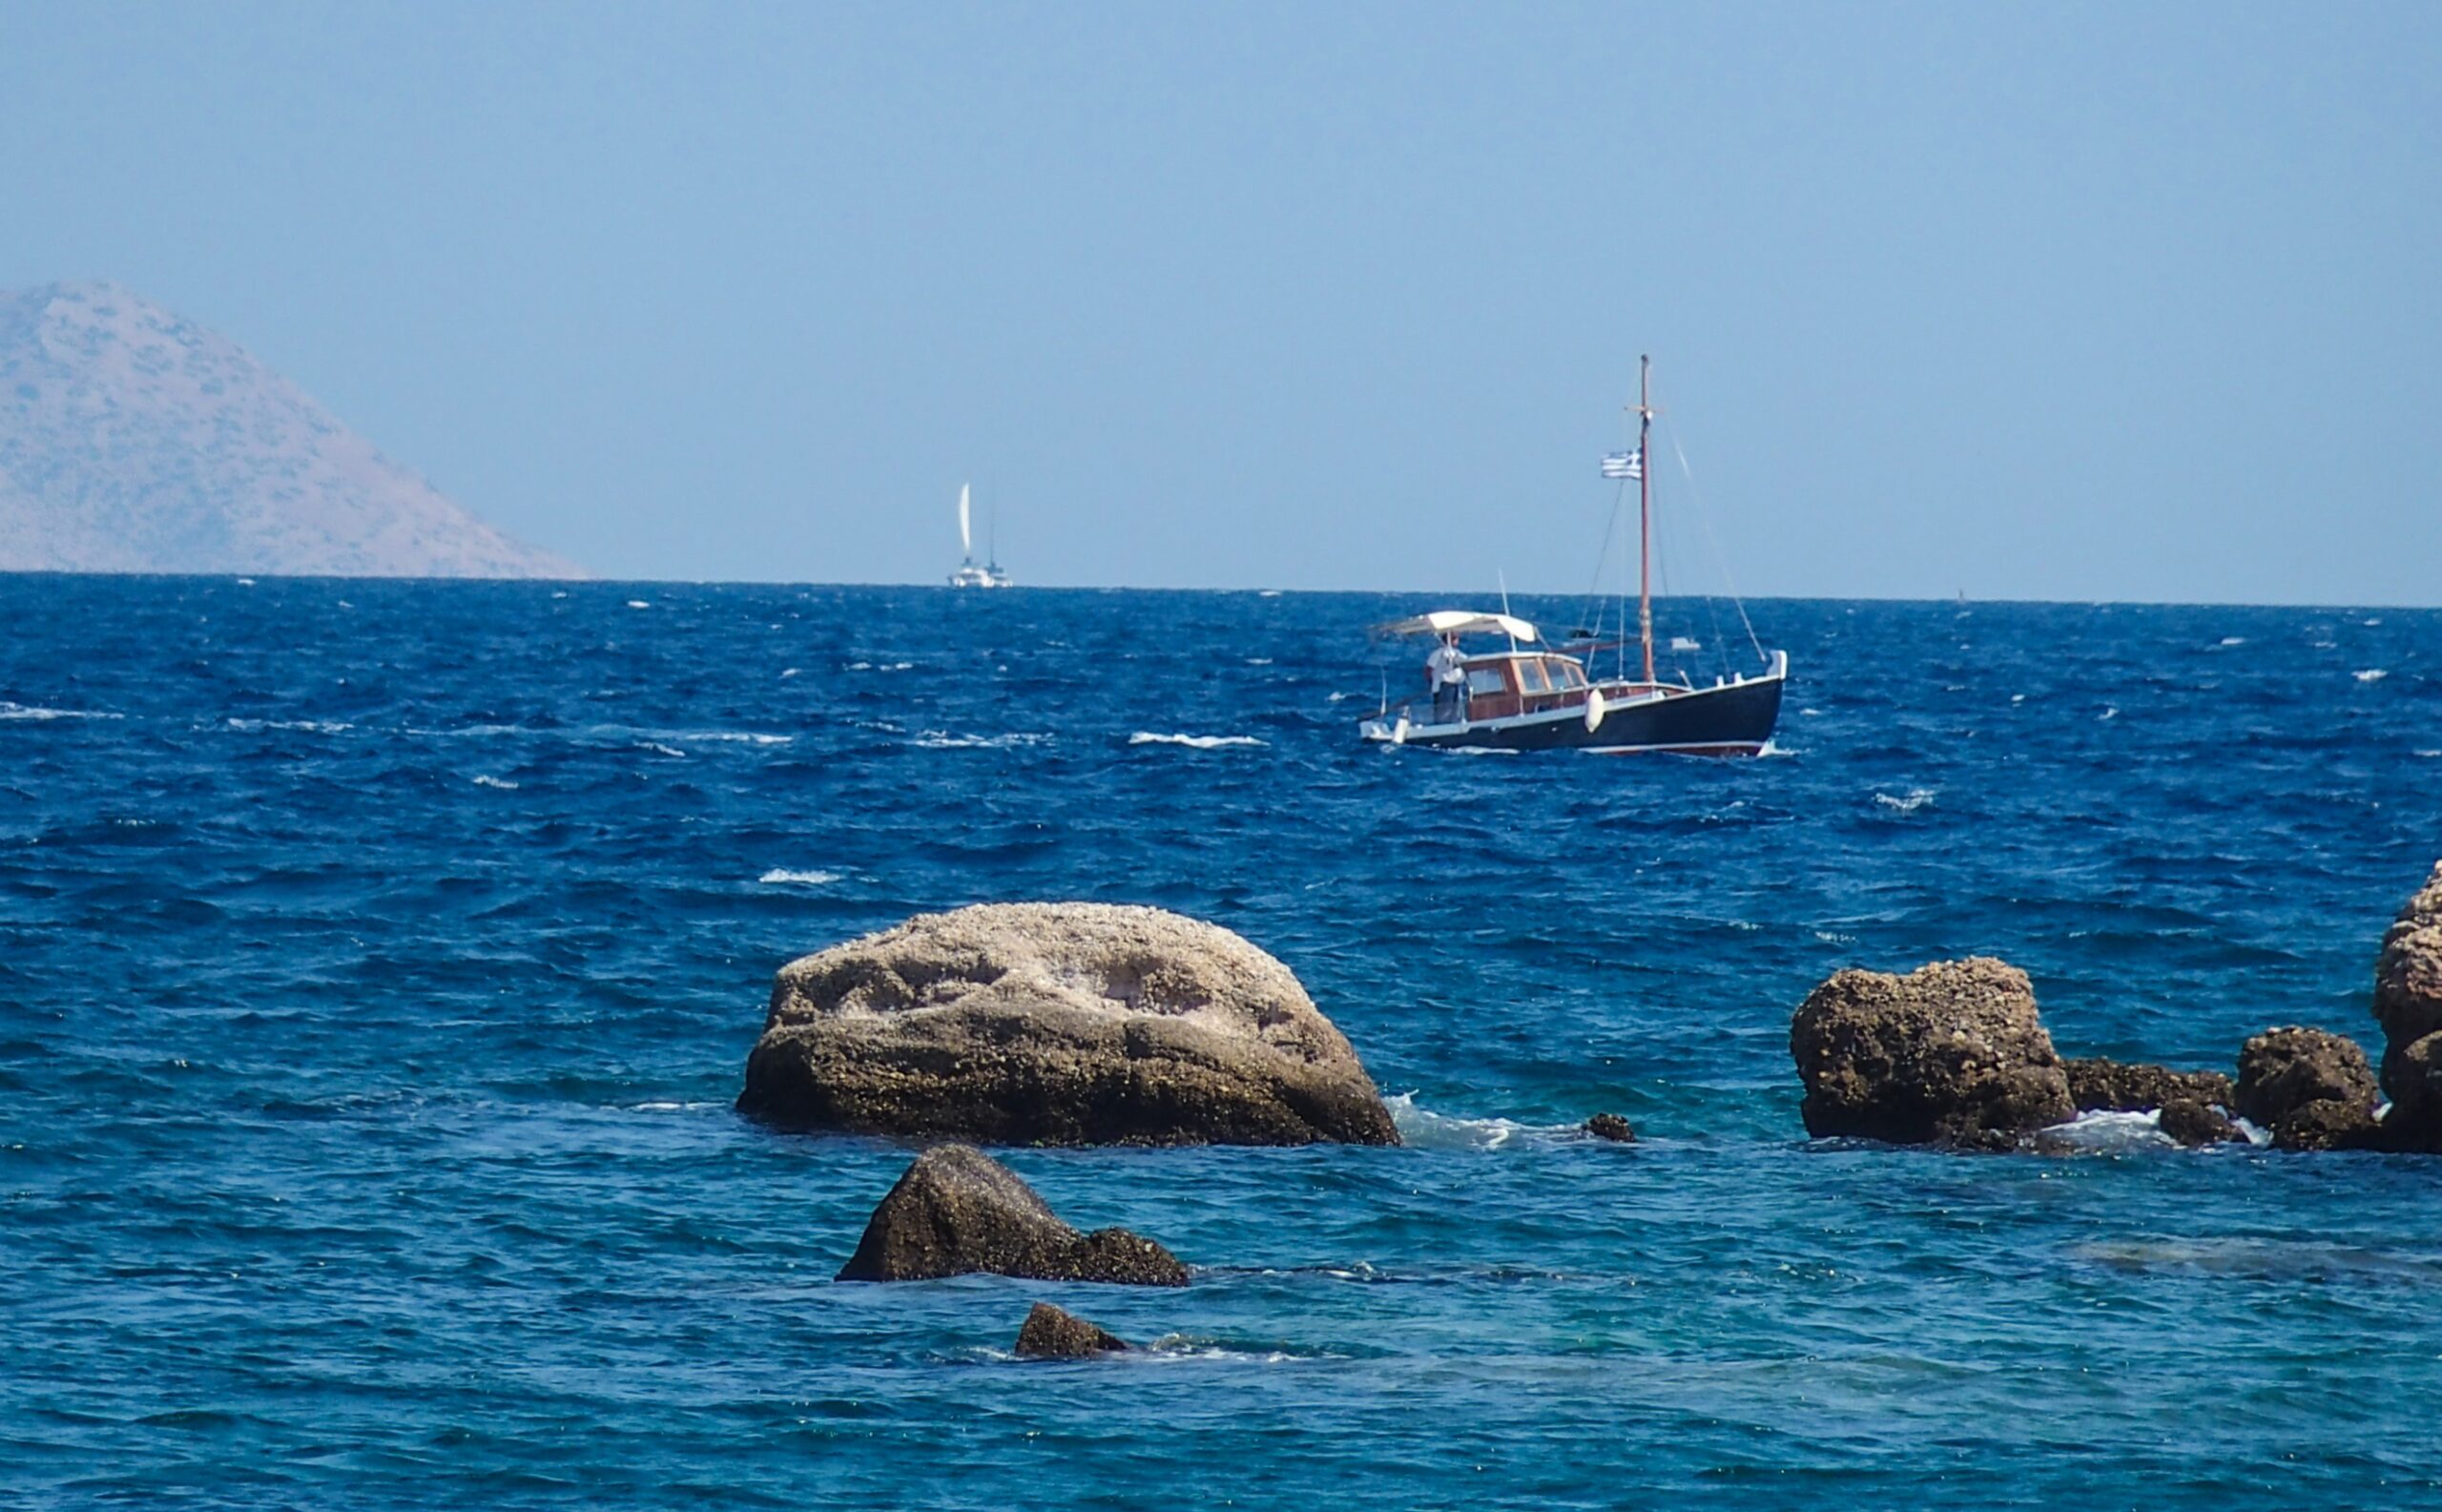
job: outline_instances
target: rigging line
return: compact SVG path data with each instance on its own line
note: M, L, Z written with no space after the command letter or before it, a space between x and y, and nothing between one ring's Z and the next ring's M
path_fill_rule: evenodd
M1762 648L1735 587L1734 578L1711 528L1709 508L1699 511L1700 525L1721 570L1741 621L1760 662L1769 668L1770 664ZM1688 484L1691 496L1701 496L1699 488L1673 425L1670 439L1671 444Z
M1614 506L1606 522L1606 528L1594 568L1593 577L1585 598L1596 606L1594 629L1598 639L1604 604L1601 580L1621 514L1621 504L1625 494L1625 484L1615 490ZM1586 617L1582 606L1579 616L1581 620Z

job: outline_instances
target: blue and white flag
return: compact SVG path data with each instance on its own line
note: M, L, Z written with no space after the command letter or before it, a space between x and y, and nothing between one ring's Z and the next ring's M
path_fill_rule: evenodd
M1606 479L1641 480L1644 472L1642 447L1634 450L1604 454L1602 465L1602 476Z

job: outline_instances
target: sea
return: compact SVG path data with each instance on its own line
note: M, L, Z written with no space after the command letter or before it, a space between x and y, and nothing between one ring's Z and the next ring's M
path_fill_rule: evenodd
M2142 1118L2084 1121L2045 1153L1969 1156L1807 1138L1787 1039L1791 1010L1828 973L1987 953L2025 968L2061 1050L2227 1069L2249 1033L2299 1022L2380 1041L2368 1005L2382 930L2442 853L2442 611L1942 602L1750 601L1755 634L1793 663L1780 731L1761 759L1470 755L1361 745L1356 717L1421 687L1420 649L1370 642L1368 624L1446 601L1406 595L28 576L0 580L0 1505L14 1507L2058 1507L2142 1509L2442 1505L2442 1158L2166 1148ZM1072 1222L1157 1237L1193 1268L1183 1291L990 1278L871 1286L832 1280L914 1146L768 1132L732 1109L780 963L923 911L1007 899L1150 903L1223 923L1289 963L1361 1054L1404 1133L1404 1148L1012 1150L1004 1159ZM1084 1363L1020 1362L1011 1341L1035 1300L1069 1307L1142 1347ZM1672 599L1659 612L1698 679L1756 665L1735 606ZM1576 1132L1597 1111L1625 1114L1633 1146ZM1517 611L1564 630L1576 604L1520 598Z

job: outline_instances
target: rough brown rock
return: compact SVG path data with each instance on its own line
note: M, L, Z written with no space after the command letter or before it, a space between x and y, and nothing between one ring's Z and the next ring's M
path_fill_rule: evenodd
M1596 1114L1586 1120L1583 1128L1584 1132L1597 1139L1614 1142L1635 1142L1637 1137L1632 1127L1625 1117L1614 1113L1604 1112Z
M1128 1351L1131 1346L1095 1324L1050 1304L1038 1302L1031 1309L1014 1343L1014 1353L1024 1357L1057 1359L1088 1357L1101 1354Z
M838 1275L840 1280L892 1281L938 1278L977 1272L1040 1279L1178 1286L1188 1283L1186 1268L1160 1244L1114 1227L1085 1234L1057 1217L1038 1194L1013 1172L972 1147L949 1144L923 1150L876 1210L856 1251Z
M2222 1108L2194 1098L2173 1097L2161 1104L2158 1126L2163 1133L2183 1145L2192 1147L2219 1143L2245 1143L2246 1137L2225 1114Z
M2434 1037L2442 1032L2442 863L2437 863L2423 888L2407 901L2385 936L2377 963L2373 1012L2386 1036L2379 1084L2394 1104L2385 1122L2386 1142L2399 1149L2442 1152L2442 1080L2433 1075L2442 1051Z
M2276 1144L2287 1148L2333 1148L2328 1144L2298 1144L2284 1135L2284 1127L2313 1105L2328 1102L2357 1112L2370 1128L2377 1093L2375 1079L2361 1046L2344 1036L2302 1025L2270 1029L2246 1041L2240 1053L2233 1110L2256 1125L2272 1130ZM2313 1114L2314 1139L2350 1126L2349 1119L2333 1109L2323 1108Z
M750 1057L739 1109L779 1128L948 1136L1005 1145L1398 1143L1390 1115L1356 1053L1283 963L1230 931L1158 909L1094 904L978 905L927 916L791 963L778 973L764 1033Z
M2230 1107L2234 1091L2229 1076L2218 1071L2182 1071L2143 1063L2121 1063L2105 1058L2065 1059L2062 1064L2072 1100L2080 1110L2141 1111L2167 1108L2174 1100Z
M1904 1143L1936 1142L1976 1149L2011 1148L2036 1129L2074 1118L2076 1111L2059 1058L2041 1023L2026 974L1996 959L1975 958L1925 965L1904 976L1852 969L1838 972L1811 993L1791 1021L1791 1051L1806 1087L1801 1112L1810 1134L1852 1135Z
M2402 1046L2395 1045L2384 1055L2381 1079L2384 1087L2392 1100L2392 1108L2384 1120L2387 1146L2397 1150L2426 1152L2442 1152L2442 1030Z
M2355 1099L2313 1099L2291 1109L2273 1129L2274 1147L2290 1150L2326 1150L2370 1148L2380 1140L2381 1129L2368 1105Z

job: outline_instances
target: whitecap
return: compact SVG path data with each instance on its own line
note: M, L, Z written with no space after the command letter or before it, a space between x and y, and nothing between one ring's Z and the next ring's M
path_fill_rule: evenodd
M1819 708L1806 707L1799 711L1802 716L1811 717L1820 716L1822 712Z
M1792 749L1781 747L1774 739L1768 737L1767 742L1754 754L1757 758L1792 756L1799 753Z
M1267 598L1273 598L1281 596L1281 590L1259 590L1257 596Z
M251 588L257 585L257 580L251 577L241 577L235 579L238 585Z
M650 1101L630 1106L626 1110L645 1112L695 1111L730 1106L719 1102L702 1101Z
M121 719L125 715L110 712L60 709L42 706L29 706L0 699L0 720L20 721L46 721L63 719Z
M2442 749L2417 749L2413 754L2418 757L2431 759L2435 758L2442 758Z
M652 607L649 601L637 599L626 600L626 607L634 610L647 610Z
M2219 644L2224 647L2235 647L2245 645L2246 638L2243 636L2232 635L2224 637L2220 640Z
M1274 664L1274 659L1271 657L1250 657L1245 659L1248 666L1270 666Z
M1874 796L1877 803L1903 814L1912 813L1932 803L1936 796L1936 790L1920 787L1912 789L1905 797L1896 797L1877 791Z
M954 734L937 729L920 732L914 742L919 748L936 750L1005 749L1047 743L1052 739L1051 734L1020 732L988 736Z
M2027 694L2013 694L2010 701L2014 705L2021 704L2026 700Z
M289 731L329 735L343 733L354 728L352 724L344 722L305 720L268 720L242 718L232 716L226 722L230 728L247 733L255 733L266 730Z
M774 868L768 870L756 880L760 885L774 885L823 886L842 880L842 874L826 870L793 870Z
M638 749L671 757L684 758L688 754L682 749L653 741L639 742Z
M1531 1126L1504 1117L1474 1118L1443 1114L1418 1106L1413 1090L1384 1099L1385 1104L1405 1146L1425 1150L1501 1149L1515 1142L1547 1139L1573 1131L1566 1126Z
M1174 745L1202 750L1210 750L1227 747L1262 747L1268 743L1252 736L1239 735L1193 735L1182 734L1160 734L1140 731L1130 735L1128 742L1131 746L1154 744Z
M2180 1148L2177 1141L2160 1129L2160 1109L2143 1111L2082 1111L2072 1121L2039 1129L2035 1136L2038 1148L2066 1152L2086 1153L2115 1153Z
M795 667L791 667L782 670L779 675L782 679L792 678L799 675L800 669Z
M512 791L519 789L519 784L514 781L484 774L479 774L470 778L475 785L500 790Z
M1813 938L1823 943L1845 946L1856 944L1856 936L1818 929L1811 931Z
M2098 721L2106 721L2117 717L2120 712L2117 706L2107 706L2097 717Z
M2357 671L2352 673L2353 678L2362 683L2372 683L2383 679L2389 674L2385 669L2376 668Z

